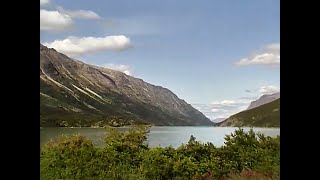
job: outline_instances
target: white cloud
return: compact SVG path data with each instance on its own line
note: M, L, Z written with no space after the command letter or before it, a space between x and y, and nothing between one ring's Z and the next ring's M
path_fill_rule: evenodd
M73 23L73 19L100 19L101 17L96 13L92 11L80 10L66 10L61 7L57 7L57 11L50 10L40 9L40 30L45 31L60 31L69 29L72 25ZM48 4L51 2L48 0L40 0L40 6L43 6Z
M231 105L235 104L235 101L231 100L225 100L221 101L220 102L218 101L213 102L210 104L215 105Z
M67 29L71 27L73 23L72 19L68 15L60 13L57 11L50 11L42 9L40 11L40 30L47 31L59 31Z
M213 108L212 110L211 108L211 112L219 112L220 110L221 109L217 109Z
M192 104L193 107L197 109L201 112L207 117L212 120L219 118L228 118L228 117L241 111L246 109L248 107L249 103L243 103L235 106L222 106L218 107L211 104Z
M201 112L207 117L212 120L214 120L220 118L227 118L233 115L246 109L249 105L252 100L255 100L255 98L251 97L252 98L247 97L245 98L240 98L233 100L228 100L216 101L209 104L192 104L192 106L199 110Z
M63 40L56 40L52 42L48 42L44 43L43 44L48 47L53 48L60 52L70 56L72 57L101 51L119 51L124 50L132 46L131 45L130 39L125 36L121 35L117 36L95 37L71 37L71 36Z
M258 99L260 97L258 96L243 96L245 97L241 97L238 99L245 100L252 100L250 101Z
M280 44L278 43L274 43L276 44L272 44L268 45L260 51L256 53L255 53L250 56L246 58L241 59L240 61L236 62L236 65L242 66L249 65L269 65L273 66L281 64L280 63Z
M100 19L101 17L96 13L92 11L82 10L66 10L61 7L57 7L58 11L62 13L63 14L69 15L72 18L77 19L75 18L80 19Z
M124 73L128 75L132 75L132 69L129 65L117 64L105 64L100 67L103 67L119 71Z
M276 93L280 91L280 88L276 86L270 85L264 85L266 86L261 86L261 87L254 90L249 90L247 91L254 92L251 96L248 96L240 97L236 99L228 100L214 101L208 104L192 104L193 107L197 109L201 112L207 117L212 120L215 120L221 118L227 118L242 111L247 109L251 102L260 98L262 93L263 94L271 94Z
M269 85L268 86L264 86L260 87L259 92L263 94L271 94L276 93L280 91L280 88L275 86Z
M41 5L46 5L50 3L50 0L40 0L40 5L43 6Z

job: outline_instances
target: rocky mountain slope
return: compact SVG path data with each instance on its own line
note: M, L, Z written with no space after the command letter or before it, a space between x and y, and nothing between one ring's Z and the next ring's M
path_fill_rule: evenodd
M238 127L244 126L251 127L280 127L280 98L277 99L273 101L257 107L249 110L246 110L231 116L218 125L221 127L229 126Z
M140 79L129 76L121 72L91 65L72 59L54 49L48 48L40 44L40 126L101 126L105 124L127 125L137 123L150 123L156 125L212 125L212 122L201 113L183 100L179 99L176 95L169 90L165 88L147 83Z
M251 102L247 109L247 110L255 108L264 104L266 104L275 100L279 98L280 98L280 92L272 94L267 94L262 96L257 100Z

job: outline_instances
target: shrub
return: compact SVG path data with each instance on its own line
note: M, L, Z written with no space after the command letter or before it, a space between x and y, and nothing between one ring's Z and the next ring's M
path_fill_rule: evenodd
M95 147L90 140L78 135L68 137L62 136L50 142L41 149L40 158L40 171L41 179L85 179L148 180L167 180L204 179L204 176L216 178L243 179L253 178L266 179L279 179L280 173L280 137L273 138L258 134L252 131L246 132L240 129L225 137L225 145L221 147L216 147L211 143L200 143L192 136L187 144L182 145L178 148L166 147L161 147L149 148L146 143L148 128L144 127L137 127L127 131L123 132L115 130L114 128L107 128L107 134L105 140L105 147L101 148Z

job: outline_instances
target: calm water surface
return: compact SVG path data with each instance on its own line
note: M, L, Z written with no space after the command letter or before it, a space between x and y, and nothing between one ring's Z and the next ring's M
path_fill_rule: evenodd
M168 146L178 147L183 143L187 143L191 135L195 136L197 140L204 142L212 142L216 146L220 146L224 144L224 136L230 134L238 128L228 127L192 127L162 126L160 127L152 127L148 136L148 140L149 146L153 147L159 145L163 147ZM96 146L103 146L103 140L105 136L105 129L101 128L40 128L40 144L42 145L47 142L51 139L63 134L67 135L78 134L85 136L93 141ZM268 136L275 136L280 135L280 128L252 128L256 132L260 132ZM120 130L126 130L129 128L117 128ZM246 131L250 131L250 128L242 128Z

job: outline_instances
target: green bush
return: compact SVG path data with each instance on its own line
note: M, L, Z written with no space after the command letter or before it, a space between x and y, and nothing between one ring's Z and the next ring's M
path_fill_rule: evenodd
M225 137L225 145L221 147L216 147L211 143L200 143L192 136L187 144L182 145L178 148L166 147L161 147L149 148L146 143L147 135L149 129L145 127L136 127L129 131L123 132L111 128L107 128L104 148L94 147L91 141L78 135L68 137L64 136L50 142L41 149L40 158L40 171L41 179L84 179L149 180L168 180L203 179L206 173L210 172L214 178L229 177L229 179L244 179L255 176L260 178L279 179L280 173L280 137L273 138L254 133L252 130L247 133L240 129Z

